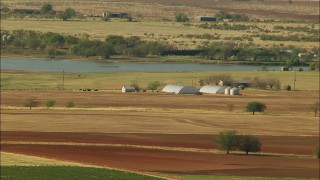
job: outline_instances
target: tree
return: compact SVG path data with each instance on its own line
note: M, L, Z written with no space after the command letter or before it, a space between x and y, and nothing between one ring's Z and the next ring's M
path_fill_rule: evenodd
M254 116L255 111L256 112L264 112L264 111L266 108L265 104L260 102L252 102L248 103L248 104L246 108L247 113L248 112L252 112Z
M232 150L236 149L239 144L239 138L237 134L236 135L236 131L232 130L226 130L228 131L219 132L219 133L216 138L216 141L215 141L217 144L219 149L224 150L226 150L226 154L229 154L229 151Z
M60 18L64 21L65 21L71 18L76 16L76 14L75 10L71 8L67 8L66 10L65 8L65 11L60 13L59 15L59 19Z
M138 91L139 92L141 88L140 87L137 81L132 81L130 86L134 87L136 91Z
M274 78L270 78L266 80L267 85L270 87L271 90L274 86L276 89L280 89L281 85L280 81L278 80L280 79Z
M249 152L256 152L260 151L261 147L261 144L259 138L252 135L243 135L242 137L241 135L239 147L241 151L242 151L246 152L247 155Z
M56 101L52 99L48 99L46 103L47 108L49 109L49 107L53 107L55 105Z
M152 90L152 91L157 89L157 88L161 86L161 83L158 81L152 81L154 82L150 82L148 85L148 89Z
M24 102L24 105L25 107L29 107L31 111L32 107L37 107L39 104L40 103L36 100L37 99L33 97L28 99Z
M178 12L175 17L175 20L178 22L185 22L189 21L189 19L186 14L182 13L183 12Z
M41 9L41 14L53 14L53 9L51 4L46 4L42 6Z
M319 112L320 107L320 103L318 102L316 102L312 107L314 114L315 118L316 117L318 112Z

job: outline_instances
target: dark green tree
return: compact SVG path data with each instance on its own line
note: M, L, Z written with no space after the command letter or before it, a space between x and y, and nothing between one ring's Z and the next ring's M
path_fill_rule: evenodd
M239 138L236 132L237 131L231 130L226 130L228 131L219 132L219 133L216 138L216 141L215 141L218 146L218 148L222 150L226 150L226 154L229 154L229 151L233 150L237 148L239 144Z
M180 12L178 12L175 17L175 20L178 22L188 22L189 20L188 16L184 13Z
M260 151L261 147L261 144L259 138L252 135L243 135L242 137L241 135L239 147L241 151L242 151L246 152L247 155L249 152L256 152Z
M76 16L76 14L75 10L71 8L67 8L66 10L65 8L65 11L60 13L59 15L59 19L60 18L64 21L65 21L71 18Z
M47 108L49 109L49 108L54 106L56 102L56 101L52 99L48 99L46 103Z
M153 90L151 91L158 90L156 89L162 85L163 84L158 81L153 81L148 84L148 89Z
M51 4L46 4L42 6L41 9L41 14L53 14L53 12L54 12Z
M252 112L254 116L255 112L264 112L264 111L266 108L265 104L260 102L252 102L248 103L248 104L246 108L247 113L248 112Z

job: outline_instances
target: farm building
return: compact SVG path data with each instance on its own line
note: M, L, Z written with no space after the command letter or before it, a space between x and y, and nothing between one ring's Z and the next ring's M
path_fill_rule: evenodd
M234 80L232 83L234 87L242 86L247 87L251 87L251 80Z
M214 17L208 16L201 16L197 17L198 21L203 22L215 22L218 20Z
M227 86L211 85L205 85L207 86L203 86L200 90L201 93L216 94L225 94L225 89L230 88Z
M129 17L128 13L118 12L104 12L103 14L102 12L102 17L119 18L128 18Z
M196 88L191 86L178 85L171 84L167 85L163 88L162 92L172 93L179 94L198 94L199 92L200 91Z
M134 92L137 90L132 86L123 86L122 89L123 94L124 93L129 92Z

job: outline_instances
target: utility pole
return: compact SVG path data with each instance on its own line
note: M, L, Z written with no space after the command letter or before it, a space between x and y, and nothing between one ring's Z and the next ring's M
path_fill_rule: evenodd
M294 85L293 89L295 92L295 88L296 76L296 71L294 71Z
M195 86L193 87L197 87L196 74L194 71L194 82Z
M62 72L62 90L64 90L64 69Z

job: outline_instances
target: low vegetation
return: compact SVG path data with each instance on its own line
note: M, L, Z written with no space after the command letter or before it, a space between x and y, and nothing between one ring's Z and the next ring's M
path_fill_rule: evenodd
M162 179L159 178L148 176L127 172L122 171L105 169L101 168L84 167L70 166L1 166L1 179L22 179L26 180L45 179L62 179L69 180L76 179L80 180L97 179L118 179L131 180L138 179L136 180Z
M47 108L50 109L48 108L53 107L56 103L56 101L52 99L48 99L46 103Z

